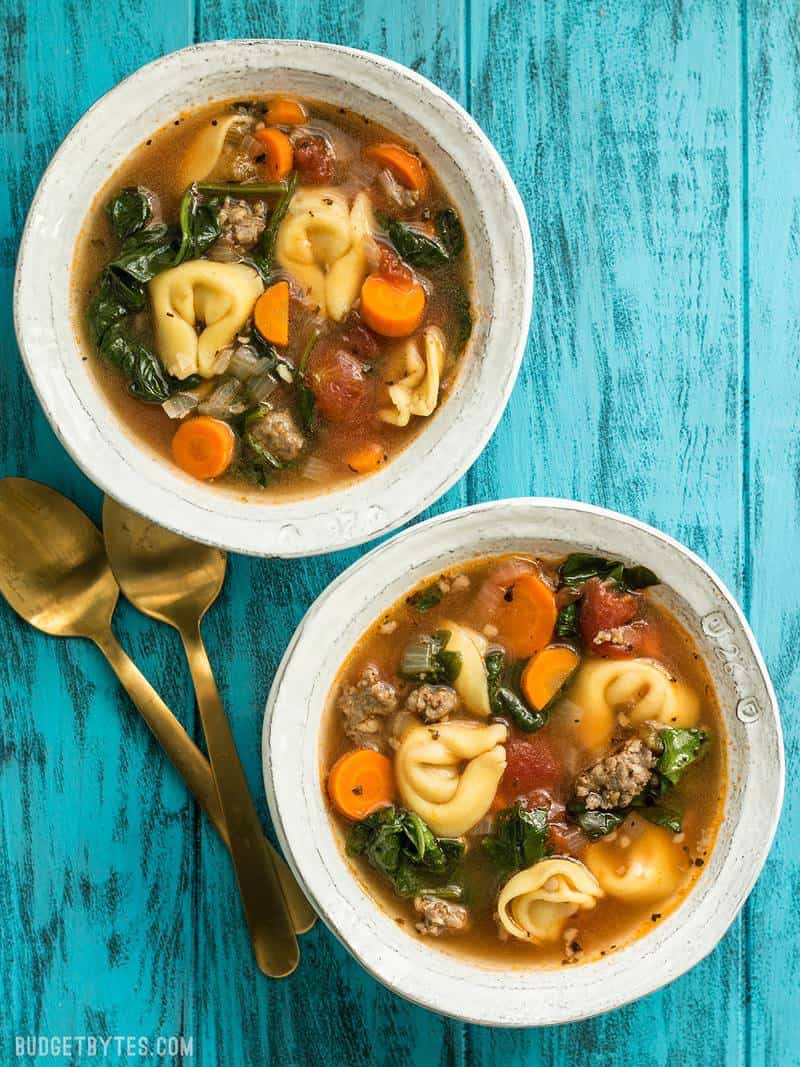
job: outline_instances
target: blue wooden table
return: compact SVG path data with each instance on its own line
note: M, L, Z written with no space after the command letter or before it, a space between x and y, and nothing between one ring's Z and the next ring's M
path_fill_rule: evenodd
M303 965L290 980L271 984L256 973L228 859L92 648L35 634L0 604L0 1063L35 1062L15 1055L15 1035L185 1036L191 1051L151 1057L149 1062L215 1064L527 1065L786 1065L800 1063L798 913L800 811L792 776L800 732L796 723L800 631L798 545L800 255L800 17L795 0L413 0L391 5L379 0L122 0L3 0L0 218L2 379L0 431L1 469L53 483L99 520L100 496L64 454L40 411L20 364L11 328L11 279L23 220L40 174L63 135L98 96L139 65L190 42L237 36L310 37L369 49L409 64L437 82L470 110L507 161L529 211L537 263L534 319L525 363L506 415L483 457L433 511L497 497L530 494L574 497L626 511L674 534L707 559L739 595L762 645L782 702L789 770L786 807L771 858L745 911L710 958L666 990L612 1014L578 1025L542 1031L495 1031L445 1020L395 998L367 976L324 928L303 938ZM208 643L253 788L266 818L259 761L260 722L268 683L293 629L311 600L359 553L354 551L307 561L277 562L232 558L225 593L207 622ZM173 634L122 606L117 617L122 641L175 710L197 731L189 681ZM127 1062L116 1043L102 1062ZM96 1062L74 1051L60 1062Z

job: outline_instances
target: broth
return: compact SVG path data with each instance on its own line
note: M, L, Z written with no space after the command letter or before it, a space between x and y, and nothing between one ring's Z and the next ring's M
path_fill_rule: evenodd
M313 496L380 469L412 440L451 392L471 329L469 260L457 211L435 174L414 148L371 120L328 102L271 97L245 102L216 102L181 115L142 143L106 183L90 210L76 247L72 271L73 315L76 333L108 402L130 433L166 461L247 498ZM136 248L166 222L167 252L137 280L119 266L121 249ZM212 345L209 322L221 298L250 305L243 321L204 365L202 349ZM233 123L209 177L189 185L196 145L230 119ZM257 139L274 133L288 149L294 170L271 185L276 191L255 196L272 164L271 147ZM123 243L112 227L107 207L114 204L122 227L145 201L151 214ZM178 228L182 203L201 240L178 265L188 230ZM276 333L265 338L255 323L264 296L252 303L261 289L274 291L262 317ZM196 415L227 423L230 428L198 434ZM288 103L303 114L303 122L287 123L293 116L269 110ZM222 234L203 246L208 211ZM266 237L285 204L286 215L274 231L271 250ZM176 433L188 426L188 436L182 451ZM201 353L192 363L184 339ZM186 285L194 286L188 312L185 297ZM141 200L119 198L137 189ZM125 337L111 342L120 323ZM184 317L199 339L185 333Z
M563 580L562 561L517 556L472 561L421 585L376 622L353 650L334 686L321 741L323 784L334 830L354 874L369 895L407 932L448 953L467 956L487 967L555 966L594 960L633 941L675 909L696 882L711 853L723 807L726 777L725 730L709 673L688 633L647 589L624 592L608 577L568 586ZM364 745L378 750L394 764L394 786L379 801L393 803L395 814L408 810L439 819L452 802L426 795L434 750L452 724L462 722L475 731L505 723L506 770L473 813L477 821L455 835L467 850L442 879L414 866L411 872L424 888L403 897L402 879L388 873L382 850L352 854L361 816L346 818L337 807L341 794L328 773ZM413 681L407 674L421 642L437 632L451 633L443 648L452 649L453 634L463 627L484 641L481 662L489 666L493 654L504 651L507 683L527 714L536 717L534 670L529 679L516 668L542 654L523 647L566 650L579 664L550 703L537 730L491 695L488 717L470 711L461 691L449 715L424 725L418 713L405 708L410 694L425 686L421 674ZM568 876L582 860L594 903L557 918L532 908L534 936L511 935L497 917L498 895L519 873L563 855ZM542 854L530 865L518 852L518 863L499 867L489 844L520 803L526 812L541 810L547 821ZM577 796L586 773L620 750L632 759L641 738L646 784L633 798L608 792L620 786L596 769L588 782L603 795L599 809ZM432 927L414 901L424 894L425 878L437 886L454 884L460 891L455 908L466 907L466 929ZM707 736L673 786L669 780L668 742L695 744L700 731ZM389 685L396 695L394 706L367 705L366 688L353 689L366 670L376 686ZM520 613L536 603L541 614L556 611L528 631L520 628ZM427 731L425 758L406 755L419 731ZM636 869L652 879L638 899L629 889ZM596 819L611 813L615 826L590 837L582 827L597 831ZM563 633L572 602L579 617L569 636L554 631L553 620ZM600 624L624 606L630 619L610 628ZM461 684L437 678L434 689L449 690ZM520 582L542 586L531 601ZM471 762L454 760L456 774L462 775ZM419 788L408 788L410 774L421 775ZM646 693L664 692L659 708ZM452 789L438 777L432 792ZM380 728L372 734L367 712ZM644 670L644 682L630 672Z

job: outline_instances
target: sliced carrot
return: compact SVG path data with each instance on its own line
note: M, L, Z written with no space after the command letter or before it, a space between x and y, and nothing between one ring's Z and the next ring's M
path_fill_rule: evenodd
M359 447L347 456L347 465L353 471L360 474L372 472L386 461L387 455L383 445L377 442L372 442Z
M305 107L296 99L285 97L280 97L270 101L267 107L266 116L267 123L274 126L291 126L304 124L307 120L307 113Z
M425 292L422 286L414 281L409 287L400 287L389 282L383 275L375 273L368 276L361 289L361 315L368 327L383 336L396 338L410 335L420 324L424 315L426 300Z
M420 160L417 156L396 144L386 143L369 145L364 151L364 156L374 161L391 172L398 182L411 190L420 191L425 187L425 173Z
M254 308L254 320L256 328L262 337L270 343L282 346L288 344L289 332L289 286L287 281L279 281L266 289L258 299Z
M339 813L352 820L360 820L379 808L390 804L394 797L394 774L391 760L387 756L370 749L356 749L346 753L338 759L329 772L327 785L329 795L334 806Z
M491 620L499 629L498 639L513 657L530 657L547 645L552 637L557 615L553 590L535 573L521 573L510 583Z
M199 479L207 479L217 477L226 470L232 461L235 443L235 434L227 422L207 416L196 416L183 422L172 439L172 452L176 463L181 469Z
M531 707L537 711L542 711L557 697L574 673L580 662L580 658L575 650L567 646L552 645L544 648L529 660L522 673L520 682L523 695Z
M287 177L291 173L293 162L293 148L291 142L285 133L273 126L256 131L255 136L265 148L266 158L264 164L266 174L270 181L279 181Z

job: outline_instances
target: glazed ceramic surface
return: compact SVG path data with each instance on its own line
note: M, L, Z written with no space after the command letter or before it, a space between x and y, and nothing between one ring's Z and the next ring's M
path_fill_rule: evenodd
M475 460L500 418L517 375L530 321L533 277L530 235L524 208L504 164L474 121L445 93L413 71L375 55L319 43L291 41L225 41L184 49L140 69L95 104L67 137L45 173L29 213L18 260L14 309L16 331L26 367L49 421L71 455L93 481L129 507L182 534L232 550L257 555L304 556L364 542L407 521L446 491ZM164 462L134 437L113 414L72 333L68 279L75 242L90 202L117 166L143 139L183 110L207 101L281 90L337 102L390 127L417 144L433 166L462 214L473 268L476 323L456 384L446 403L412 443L386 468L345 488L305 500L268 502L253 494L248 501L192 479Z
M370 972L396 992L420 1004L469 1021L502 1026L528 1026L568 1022L609 1010L649 993L682 974L712 950L742 906L766 858L781 808L784 771L782 739L776 699L758 648L740 609L715 574L681 544L626 516L585 505L553 500L517 499L468 508L433 519L399 535L352 566L319 597L301 623L278 670L267 705L262 740L265 783L272 817L288 858L326 923ZM709 863L692 891L676 911L643 938L597 962L554 970L492 971L445 954L410 936L377 906L353 876L334 839L322 794L319 746L321 720L336 674L353 645L376 618L416 583L466 559L511 551L557 556L582 550L644 564L662 578L657 594L690 632L706 661L716 687L727 731L729 779L724 817Z

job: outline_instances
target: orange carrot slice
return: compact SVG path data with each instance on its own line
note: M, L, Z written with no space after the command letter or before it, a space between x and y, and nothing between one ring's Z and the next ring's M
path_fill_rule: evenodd
M270 101L267 107L266 122L273 126L291 126L304 124L307 120L307 113L305 107L296 99L285 97L280 97Z
M360 474L372 472L386 461L387 455L383 445L378 442L371 442L356 449L347 456L347 465L354 472Z
M267 288L257 300L254 310L254 319L257 330L264 339L273 344L284 346L288 344L289 332L289 286L287 281L280 281Z
M395 338L409 336L420 324L424 314L426 302L425 292L422 286L415 282L408 287L402 288L389 282L383 275L375 273L368 276L361 289L361 315L368 327L383 336Z
M558 696L574 673L580 662L580 658L575 650L567 646L546 646L528 661L522 673L520 683L524 697L532 708L537 711L543 711Z
M266 174L270 181L279 181L287 177L292 170L293 160L293 148L291 142L285 133L275 127L268 127L255 132L255 137L264 146L266 158L264 164Z
M508 587L492 619L499 631L498 639L512 656L519 657L531 656L547 645L552 637L557 615L553 590L535 573L522 573Z
M388 169L401 184L414 191L421 191L425 185L425 173L420 159L412 153L396 144L386 143L369 145L363 153L366 158L371 159L384 168Z
M394 774L391 759L371 749L356 749L346 753L338 759L329 772L327 785L330 798L337 811L348 819L360 820L379 808L391 803L394 797Z
M207 416L196 416L183 422L172 439L172 452L176 463L181 469L199 479L207 479L217 477L226 470L232 461L235 443L235 434L227 422Z

